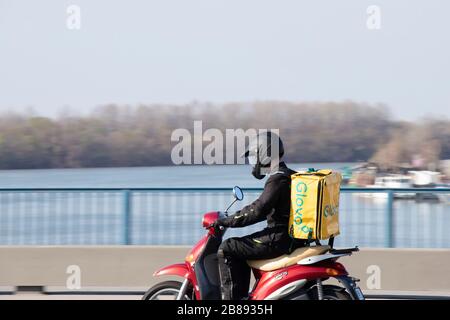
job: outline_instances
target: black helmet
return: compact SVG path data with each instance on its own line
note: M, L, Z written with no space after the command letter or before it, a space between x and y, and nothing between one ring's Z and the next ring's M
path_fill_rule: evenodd
M242 156L248 158L249 162L253 168L252 174L258 179L262 179L266 174L270 173L270 169L272 165L278 166L280 160L284 153L284 149L282 141L277 134L271 131L265 131L251 138L248 146ZM278 148L278 156L274 156L273 153L277 151Z

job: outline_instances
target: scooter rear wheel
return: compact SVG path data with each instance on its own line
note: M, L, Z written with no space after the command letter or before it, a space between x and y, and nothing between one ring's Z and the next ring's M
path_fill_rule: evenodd
M142 298L142 300L175 300L180 290L182 283L178 281L166 281L159 283L152 287L146 292ZM183 300L191 300L193 296L192 292L192 288L188 288L187 292L183 298Z

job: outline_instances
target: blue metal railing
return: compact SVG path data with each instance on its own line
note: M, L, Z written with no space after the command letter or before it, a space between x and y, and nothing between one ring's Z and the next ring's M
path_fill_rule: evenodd
M450 194L450 188L360 188L342 187L341 192L345 193L380 194L384 194L386 195L385 224L386 235L385 236L384 247L395 247L394 240L394 201L395 195L415 194L409 197L415 200L417 199L417 195L424 195L429 194L428 201L441 200L435 194ZM444 199L444 205L450 204L450 196L446 199ZM450 205L445 211L450 215ZM426 201L426 198L418 197L419 200ZM447 242L446 246L450 246L450 242ZM430 220L433 217L429 217ZM415 235L411 235L412 238Z
M201 217L205 212L225 209L232 199L230 188L67 188L63 189L45 188L35 189L0 189L0 245L67 245L90 244L94 245L113 244L156 244L160 245L193 244L204 234L201 224ZM341 187L340 214L341 235L336 238L336 246L355 245L377 247L450 247L450 188L413 188L401 189L379 188L359 188ZM231 209L236 210L257 198L262 189L258 188L244 188L245 200L237 204ZM261 229L262 224L246 228L229 230L228 236L239 236Z

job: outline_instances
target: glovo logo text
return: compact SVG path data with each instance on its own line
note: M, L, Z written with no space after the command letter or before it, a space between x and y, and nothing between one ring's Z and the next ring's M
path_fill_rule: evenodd
M333 216L338 213L339 206L337 204L336 206L332 205L326 205L324 209L324 213L323 214L325 218L327 218Z
M304 206L305 199L307 196L307 192L308 188L306 184L304 182L300 181L295 186L296 195L295 199L296 209L294 215L294 225L295 223L297 229L299 229L304 233L308 234L313 230L306 225L302 225L303 223L303 217L302 213Z

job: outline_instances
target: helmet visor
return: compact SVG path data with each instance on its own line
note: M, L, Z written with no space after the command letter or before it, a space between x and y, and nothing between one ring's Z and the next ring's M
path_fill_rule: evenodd
M248 158L248 160L249 164L253 167L255 167L257 163L257 155L255 154L249 154L247 158Z

